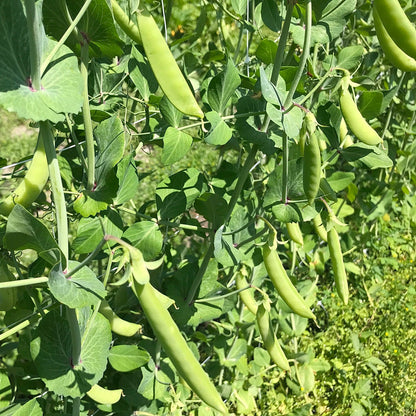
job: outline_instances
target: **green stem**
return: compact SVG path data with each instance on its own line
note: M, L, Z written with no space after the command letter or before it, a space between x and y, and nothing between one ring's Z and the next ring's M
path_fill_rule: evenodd
M87 190L93 190L95 183L95 154L93 132L88 93L88 82L89 46L87 41L83 39L81 47L81 74L84 84L84 97L82 113L83 113L85 137L86 138L87 154L87 162L88 166L87 173Z
M70 24L68 28L56 44L52 50L46 58L42 63L40 71L42 75L51 61L59 49L73 32L78 39L78 33L76 29L76 26L86 12L88 7L92 0L85 0L84 4L78 13L74 20L71 19L65 2L64 8L65 7L67 11L67 16L70 20Z
M0 285L0 290L5 288L18 287L31 286L36 285L43 284L48 282L48 277L40 277L36 278L31 278L19 280L5 282L1 282Z
M74 416L78 416L80 413L80 397L77 397L73 399L73 403L72 414Z
M24 0L25 5L28 29L28 33L30 49L31 78L30 80L32 88L38 92L41 88L41 61L44 41L45 39L44 30L42 24L42 14L41 12L42 2L33 0Z

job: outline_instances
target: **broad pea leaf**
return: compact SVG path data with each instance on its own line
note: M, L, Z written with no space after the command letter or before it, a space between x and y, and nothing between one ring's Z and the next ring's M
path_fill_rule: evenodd
M43 415L43 411L36 398L35 398L33 399L32 399L27 402L14 413L14 416L41 416Z
M92 320L92 315L86 320L83 313L79 315L81 334L81 348L80 363L74 367L72 363L72 346L71 333L67 319L59 314L59 310L53 310L41 319L34 338L30 344L31 355L39 375L48 389L59 395L68 396L73 398L82 396L95 384L101 379L107 364L107 359L112 338L110 325L107 319L100 314L96 314Z
M66 261L56 242L45 225L41 221L37 219L24 208L20 205L15 205L8 218L4 240L4 244L7 249L16 251L17 250L31 249L36 251L40 257L47 261L50 265L54 265L62 261Z
M180 125L180 123L184 115L182 112L177 109L176 108L169 100L166 95L164 95L161 100L159 104L159 108L164 118L171 127L178 128ZM166 135L165 133L165 137L166 139Z
M242 259L242 254L234 245L233 239L231 235L223 235L224 227L225 226L221 226L215 234L214 243L214 255L217 261L225 267L231 267L236 265L240 263Z
M205 139L206 142L213 145L223 145L227 143L231 139L232 135L232 130L220 116L216 111L212 111L205 114L206 118L207 118L211 125L211 129Z
M196 168L191 168L176 173L163 181L157 186L156 193L156 201L159 212L162 219L175 218L190 208L193 203L207 188L203 175Z
M13 393L11 384L8 376L5 370L3 370L0 374L0 408L4 409L11 402Z
M364 118L370 120L374 118L380 114L382 109L384 97L383 93L380 91L363 91L359 98L358 104L360 111Z
M168 127L163 138L163 147L161 160L164 165L170 165L178 161L184 157L190 149L192 145L193 140L191 136L173 127Z
M163 236L156 222L150 221L141 221L133 224L124 232L123 237L128 240L131 244L142 252L143 256L146 261L153 259L161 252L163 244Z
M140 349L135 345L115 345L110 350L109 357L109 361L112 367L116 370L120 372L129 372L135 370L149 362L150 358L149 353L145 350Z
M259 42L255 54L257 58L265 64L268 65L273 63L274 61L277 50L277 43L276 43L269 39L264 39Z
M195 210L213 225L214 228L221 226L224 222L228 209L228 205L224 198L216 193L212 193L206 192L198 198L195 202Z
M355 178L355 174L352 172L343 172L337 171L339 172L334 172L327 180L330 186L335 192L339 192L343 190L348 187L349 184L353 183L353 182Z
M342 49L339 53L338 57L337 66L348 70L352 72L358 67L361 62L363 58L364 52L364 47L361 45L357 45L353 46L349 46Z
M123 44L119 37L115 28L113 16L106 0L93 0L77 25L78 32L83 34L83 37L88 39L90 57L111 57L124 55L121 47ZM72 19L74 19L84 4L84 0L72 0L68 2L64 2L53 0L43 0L43 20L47 34L52 36L56 39L60 39L70 25L66 16L68 11ZM79 57L80 53L80 41L73 32L67 39L66 43Z
M0 49L3 59L3 63L0 67L0 105L5 107L9 111L16 112L20 117L36 121L49 120L53 122L64 121L64 113L77 113L82 106L83 94L83 85L79 70L76 56L64 45L60 48L43 74L41 80L41 90L35 90L31 84L30 79L29 41L27 34L27 25L21 2L12 0L2 0L0 4L0 16L4 17L0 22ZM42 32L41 37L43 44L42 62L46 58L55 46L56 42L49 39Z
M303 112L300 108L296 106L291 109L288 113L284 113L273 105L268 102L266 109L267 113L273 122L277 124L281 130L283 130L289 138L294 138L298 136L301 128L304 116Z
M209 84L207 95L209 104L213 110L222 115L229 101L234 94L241 81L238 71L233 62L230 59L227 63L226 69L212 78Z
M282 23L282 18L279 11L277 4L274 0L263 0L261 4L261 16L264 24L271 30L278 33L281 29Z
M53 296L60 302L71 308L81 308L85 306L93 305L106 296L106 291L102 282L97 277L93 271L86 266L83 267L68 279L58 263L50 272L48 281L48 285ZM69 261L68 267L70 271L81 264L75 261Z
M386 168L393 166L393 162L385 152L381 149L377 147L367 145L363 143L358 143L340 151L343 158L349 162L355 162L359 161L363 163L371 169Z
M113 201L113 205L120 205L132 199L135 195L137 191L139 182L137 171L134 160L134 154L129 154L131 155L124 156L122 160L117 164L117 177L119 184L117 194Z

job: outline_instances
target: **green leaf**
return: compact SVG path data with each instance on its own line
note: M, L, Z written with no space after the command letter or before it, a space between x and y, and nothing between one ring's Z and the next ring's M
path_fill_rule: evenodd
M118 163L117 168L117 178L119 183L118 188L117 194L113 201L113 205L120 205L134 198L137 192L139 180L136 167L134 161L134 154L129 154L131 155L124 156L122 160Z
M364 91L360 96L358 102L358 106L360 111L364 118L370 120L376 117L380 114L382 109L384 96L381 91Z
M184 114L175 107L169 100L166 95L164 95L161 100L159 104L159 108L164 118L170 126L177 128L178 128L182 119Z
M31 249L36 251L40 257L41 257L51 265L54 265L65 259L59 248L57 243L43 223L37 219L24 208L20 205L16 205L11 212L8 218L4 240L5 248L15 251L18 250Z
M124 55L121 48L123 44L116 31L112 14L106 0L93 0L77 25L78 32L83 34L83 38L89 40L89 57L111 57ZM84 4L84 0L72 0L69 2L64 2L53 0L43 0L43 21L47 33L56 39L60 39L69 26L67 15L68 11L72 20L74 19ZM79 57L80 53L80 41L73 32L65 42Z
M307 364L302 364L304 365L298 366L297 373L299 383L301 387L302 392L305 393L312 391L314 387L315 383L315 379L314 372L311 366Z
M11 384L8 375L7 375L5 370L3 370L0 374L0 409L2 409L8 405L11 401L13 393Z
M78 67L77 59L66 46L62 46L58 51L42 76L40 90L34 90L30 83L29 41L27 35L27 25L21 3L13 0L3 0L0 4L0 16L8 17L0 20L0 41L3 63L0 67L0 104L10 111L16 112L20 117L36 121L47 120L54 122L63 121L64 117L63 113L76 113L81 109L83 97L82 93L83 87L82 81ZM42 62L46 58L57 43L43 36L44 46L42 56Z
M363 163L371 169L386 168L393 166L393 162L385 152L381 149L377 147L367 145L363 143L359 143L342 150L341 154L347 162L352 162L359 161Z
M230 99L233 95L241 82L239 73L231 59L227 63L226 69L219 74L212 78L209 84L207 95L209 104L213 110L222 115Z
M144 101L148 102L151 94L156 92L158 88L158 84L156 79L151 69L150 65L143 55L133 46L132 46L130 59L128 65L129 75L135 86L139 92Z
M236 366L238 362L241 357L247 354L247 342L245 339L239 338L233 344L231 348L228 350L227 355L221 364L229 368Z
M187 134L172 127L168 127L163 138L163 147L161 160L164 165L170 165L180 160L187 154L190 149L192 145L193 140L191 136Z
M364 54L364 47L361 45L355 45L353 46L349 46L342 48L338 56L337 67L343 68L348 70L352 72L359 66L363 58Z
M247 4L246 0L231 0L232 7L236 13L240 15L241 16L245 14L246 12Z
M27 402L14 413L15 416L41 416L43 415L43 411L36 398L33 399Z
M263 0L261 4L261 16L264 24L271 30L278 33L281 29L282 23L282 18L279 11L277 4L274 0Z
M243 257L241 252L235 247L234 248L234 243L231 235L223 235L224 229L222 225L215 234L214 241L214 255L217 261L225 267L231 267L240 263Z
M335 192L339 192L343 190L349 186L353 182L355 178L355 174L352 172L341 172L340 171L333 173L329 178L328 176L327 180L330 186Z
M277 45L276 43L269 39L262 39L259 43L256 50L255 54L257 58L265 64L268 65L272 64L274 61L277 50Z
M281 77L278 78L278 81L276 86L270 81L263 67L260 67L260 82L262 95L265 100L269 103L281 107L283 104L284 99L286 95L286 85L284 79ZM280 118L282 118L282 115L280 111Z
M297 207L290 204L287 204L279 203L275 205L273 205L272 210L273 215L277 221L285 223L292 222L300 222L301 220L301 216Z
M272 104L268 103L266 109L266 111L271 120L275 123L286 133L289 138L294 138L298 136L303 122L304 114L302 110L299 107L295 106L287 113L283 114L281 110L277 108Z
M132 371L148 363L150 359L149 353L145 350L140 349L134 345L115 345L110 350L109 357L109 361L111 365L116 371L123 372L127 372Z
M80 328L86 328L81 335L81 348L80 363L74 367L72 363L72 348L71 333L68 322L58 311L54 309L41 319L33 340L30 344L31 355L39 375L48 389L59 395L68 396L75 398L84 395L95 384L101 379L107 364L107 359L112 338L110 325L107 319L99 313L94 318L90 316L87 322L83 322L80 316Z
M123 237L128 240L131 244L142 252L143 256L146 261L153 259L161 252L163 244L163 236L156 222L150 221L141 221L133 224L124 232Z
M48 284L52 294L57 300L71 308L81 308L85 306L93 305L106 296L106 291L102 282L97 277L93 271L86 266L83 267L68 279L59 264L52 268L49 275ZM81 263L74 261L69 261L68 268L69 270L73 269Z
M198 198L195 202L195 210L207 220L212 223L214 228L221 226L224 222L228 209L228 205L224 198L217 194L206 192Z
M199 171L194 168L189 169L178 172L166 179L157 186L156 193L156 201L159 212L162 219L175 218L190 208L193 203L201 194L206 188L206 184L203 176Z
M80 214L84 217L93 216L102 211L106 210L110 202L111 204L111 197L114 193L111 191L104 191L100 192L90 191L85 190L84 192L80 193L74 202L73 206L75 211Z
M205 114L207 119L211 124L211 129L205 139L206 142L213 145L223 145L227 143L231 139L232 135L232 131L229 127L217 112L212 111Z

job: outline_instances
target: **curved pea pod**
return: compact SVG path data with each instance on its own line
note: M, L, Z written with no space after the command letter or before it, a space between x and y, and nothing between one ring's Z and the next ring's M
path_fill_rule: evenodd
M116 403L120 400L124 390L120 389L110 390L102 387L97 384L96 383L86 394L93 400L98 403L103 404L111 405Z
M146 10L142 10L138 15L137 19L140 35L146 55L156 78L162 90L172 104L182 113L200 118L204 118L204 114L199 106L173 56L165 40L152 16Z
M401 6L398 0L374 0L373 4L374 8L378 13L381 20L385 28L389 35L399 48L412 58L416 59L416 30L414 26L410 21Z
M37 199L43 190L49 178L48 164L44 147L41 130L40 132L36 149L29 167L23 179L12 193L4 200L0 204L0 214L7 216L16 204L19 204L27 208Z
M315 320L315 316L305 302L303 298L299 293L289 278L283 266L277 251L273 249L266 243L263 247L263 259L266 269L271 280L278 293L290 308L297 314L306 318L310 318Z
M378 134L367 122L360 112L348 89L347 84L346 86L341 88L340 99L340 105L342 114L348 127L359 140L368 145L376 145L382 141L381 137Z
M320 184L321 174L321 154L318 139L315 133L313 133L307 136L304 149L303 168L303 186L305 194L309 204L312 205L318 193Z
M0 288L0 311L7 311L13 308L16 304L18 295L16 287L12 287L8 288ZM10 271L4 259L0 257L0 282L11 282L16 280L14 276Z
M288 233L289 236L292 241L302 246L303 246L303 237L302 233L300 229L299 223L295 222L288 222L290 223L286 223L286 226Z
M101 304L99 308L99 311L103 316L107 318L110 323L111 329L116 334L127 337L132 337L143 327L139 324L127 321L119 317L112 309L106 300L102 300Z
M191 389L207 404L221 413L227 415L228 411L218 392L206 373L188 346L179 329L166 308L163 307L152 285L148 283L142 285L137 282L136 279L132 279L133 289L139 301L143 311L155 335L177 371L180 377L182 377Z
M323 224L322 218L320 214L319 213L313 218L312 222L314 227L314 229L317 234L323 241L327 242L327 232L325 227Z
M416 60L408 55L401 49L399 47L390 36L383 24L383 23L376 8L374 6L373 10L374 24L376 32L377 37L379 41L381 47L386 57L390 62L394 66L405 72L416 71Z
M270 323L270 319L269 314L265 307L262 302L258 307L256 315L256 319L259 329L259 331L265 347L269 354L273 362L283 370L287 371L291 370L290 369L289 363L274 333Z
M250 312L256 315L258 307L257 303L254 298L252 293L255 290L251 289L246 289L249 285L241 270L237 272L235 280L237 289L240 290L239 295L240 299Z
M111 4L114 17L116 21L125 34L131 39L138 44L142 44L141 36L138 27L134 23L127 15L122 8L121 8L116 0L111 0Z
M341 247L338 233L333 226L328 232L328 245L330 254L331 262L333 267L335 279L335 284L338 295L345 305L348 303L349 293L347 277L345 269Z

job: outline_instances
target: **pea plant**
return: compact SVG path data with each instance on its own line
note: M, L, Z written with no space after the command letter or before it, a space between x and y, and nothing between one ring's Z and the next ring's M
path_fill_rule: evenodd
M262 379L273 370L277 392L284 396L308 395L314 390L316 373L325 370L301 336L320 331L324 317L320 293L330 290L347 309L362 270L355 261L361 232L367 232L395 198L401 197L403 206L414 207L414 156L415 88L410 72L416 70L415 28L399 0L345 0L313 1L237 0L187 3L128 0L1 0L0 5L0 45L4 62L0 69L0 106L31 122L38 132L37 144L26 170L17 168L2 184L0 257L1 363L1 415L58 414L172 415L269 414L262 400ZM364 227L352 237L349 218L361 218Z

